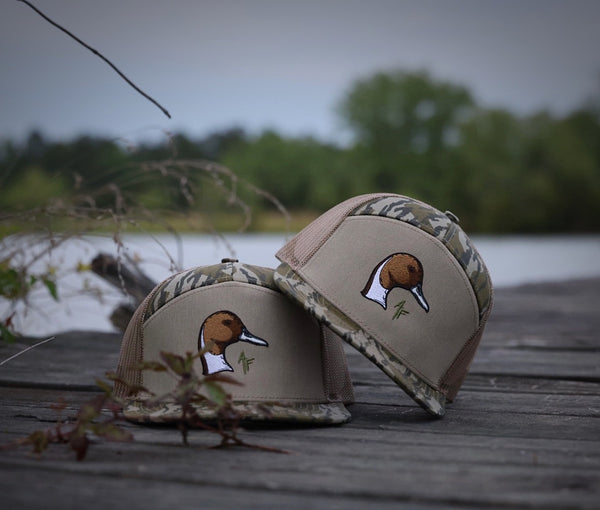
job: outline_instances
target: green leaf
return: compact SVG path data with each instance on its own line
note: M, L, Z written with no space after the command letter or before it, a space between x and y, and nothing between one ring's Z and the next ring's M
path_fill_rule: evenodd
M146 361L144 362L140 362L135 365L135 368L139 370L147 370L157 372L164 372L168 370L167 366L159 362L151 361Z
M54 280L47 278L43 278L42 281L48 290L48 291L53 298L57 301L59 300L57 292L56 282Z
M28 442L32 445L34 453L41 453L47 448L49 443L49 439L47 433L41 430L38 430L31 433L28 437Z
M25 296L29 290L29 286L27 285L26 281L22 280L18 272L15 269L5 266L0 269L0 295L8 299L16 299Z
M113 391L113 387L108 383L107 382L100 379L96 379L96 385L108 396L112 396Z
M2 323L0 323L0 337L4 340L9 343L13 343L16 339L16 335L7 327Z
M225 390L217 383L210 381L205 381L202 387L206 388L207 396L211 401L219 406L223 406L226 402L229 396Z
M92 425L90 429L96 436L101 437L105 439L110 441L121 442L125 442L133 440L133 435L129 432L125 430L121 427L113 423L109 422L105 422Z
M100 415L102 407L105 402L105 395L99 395L93 398L82 405L78 417L79 421L83 423L87 423L91 421Z

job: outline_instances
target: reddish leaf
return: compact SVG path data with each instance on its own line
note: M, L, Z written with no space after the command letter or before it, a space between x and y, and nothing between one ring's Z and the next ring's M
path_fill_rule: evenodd
M161 357L172 371L178 375L183 375L187 373L186 368L186 364L184 358L178 355L162 351L160 353Z
M66 400L62 397L60 397L56 402L50 405L50 408L56 411L60 412L64 410L67 406L67 404Z
M76 431L71 435L69 443L71 447L76 453L76 460L81 461L85 458L89 445L89 440L85 434L79 431Z

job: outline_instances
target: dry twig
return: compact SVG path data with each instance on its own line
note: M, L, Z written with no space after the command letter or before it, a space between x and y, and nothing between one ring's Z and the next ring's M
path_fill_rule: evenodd
M30 2L26 0L17 0L27 5L44 19L57 28L65 33L77 42L100 58L106 63L133 88L140 94L154 104L169 118L171 118L170 113L163 106L133 83L128 77L107 58L102 54L56 22L51 19Z

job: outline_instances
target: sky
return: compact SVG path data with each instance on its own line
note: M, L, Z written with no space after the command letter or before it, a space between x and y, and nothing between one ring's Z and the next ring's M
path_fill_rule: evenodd
M600 96L600 0L213 0L31 0L39 9L107 57L143 90L170 111L171 119L130 87L107 64L17 0L2 0L0 23L0 138L22 139L35 127L50 139L67 139L82 133L128 139L148 139L177 131L196 137L238 125L253 133L272 128L287 136L312 136L329 141L341 141L347 136L335 108L353 83L378 71L428 70L434 78L466 86L483 107L502 107L524 115L546 108L559 116L577 107L594 94Z

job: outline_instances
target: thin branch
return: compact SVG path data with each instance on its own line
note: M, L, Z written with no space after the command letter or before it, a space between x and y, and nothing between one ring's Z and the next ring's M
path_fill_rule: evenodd
M30 350L50 341L55 339L54 335L53 337L48 338L28 347L27 348L0 362L0 366L3 365L8 362L25 353Z
M98 51L87 44L72 33L51 19L31 3L26 0L16 0L23 3L24 3L37 13L48 22L65 33L87 49L103 60L133 88L140 94L154 104L169 118L171 118L170 113L160 104L154 99L143 91L137 86L121 71L108 59Z

